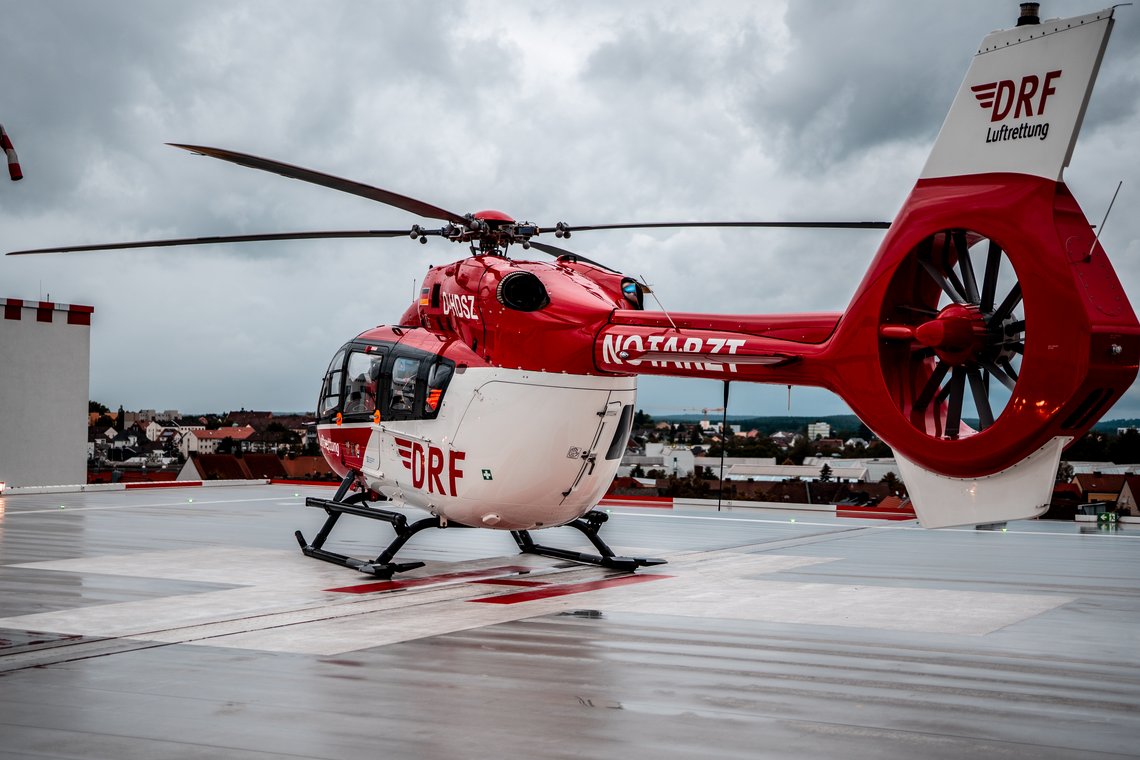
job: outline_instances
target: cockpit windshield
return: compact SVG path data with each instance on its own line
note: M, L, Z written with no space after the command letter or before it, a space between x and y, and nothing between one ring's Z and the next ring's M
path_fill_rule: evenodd
M447 387L454 373L454 362L418 349L387 345L349 343L335 355L327 370L318 406L319 416L326 421L339 416L343 420L354 422L435 418L440 412Z

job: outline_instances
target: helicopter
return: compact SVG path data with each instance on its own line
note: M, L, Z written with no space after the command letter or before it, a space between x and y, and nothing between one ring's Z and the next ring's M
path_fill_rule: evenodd
M1089 429L1131 385L1140 366L1140 324L1091 224L1063 180L1113 22L1113 9L1044 22L1025 8L1016 28L990 33L979 47L920 176L893 222L678 222L538 225L492 208L463 214L385 189L246 153L179 142L179 149L378 201L423 219L405 229L271 233L60 247L10 252L15 255L276 240L405 237L425 245L433 237L468 247L468 256L430 269L397 323L365 330L338 349L324 372L317 406L319 449L342 480L332 499L308 497L305 504L325 510L327 519L312 541L295 533L303 554L387 579L424 563L394 561L406 541L428 528L466 527L510 531L520 551L623 570L661 564L658 558L617 556L599 535L608 515L595 509L614 477L631 432L639 374L715 379L729 383L750 382L821 387L837 393L872 431L892 448L923 527L995 523L1038 516L1046 510L1062 449ZM647 283L563 247L575 235L619 228L774 227L886 229L878 251L844 312L772 315L680 313L646 309ZM396 536L378 557L363 560L323 548L340 517L347 514L390 523ZM575 528L593 544L596 554L538 544L531 532L560 526ZM413 507L428 514L414 523L394 507ZM512 257L519 250L546 253L550 261Z

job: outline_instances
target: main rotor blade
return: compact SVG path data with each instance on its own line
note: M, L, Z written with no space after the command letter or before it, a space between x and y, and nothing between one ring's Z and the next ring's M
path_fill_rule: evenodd
M239 152L216 148L183 144L167 143L173 147L235 163L249 168L253 168L308 182L384 203L423 217L439 219L465 225L467 221L464 216L421 201L376 187L273 160Z
M531 247L558 258L565 256L593 265L610 272L621 273L601 263L600 263L574 252L570 251L551 245L539 242L532 239L528 241Z
M22 255L52 253L82 252L139 248L182 246L225 243L288 240L348 238L380 238L408 236L409 230L369 230L367 231L320 231L258 234L139 241L10 251L6 255Z
M886 229L891 226L891 222L871 221L773 221L747 222L730 221L726 222L676 222L587 225L563 225L563 229L572 232L614 229L684 228L717 227L775 228L816 228L839 229ZM556 228L553 224L550 229ZM549 228L544 226L544 230Z

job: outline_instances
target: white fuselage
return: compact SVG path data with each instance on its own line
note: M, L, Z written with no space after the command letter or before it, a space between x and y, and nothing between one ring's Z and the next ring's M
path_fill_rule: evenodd
M453 376L436 419L384 422L372 426L361 469L370 487L398 505L412 506L469 526L521 530L562 525L586 513L596 505L612 481L625 449L636 392L635 378L574 375L493 368L470 368Z

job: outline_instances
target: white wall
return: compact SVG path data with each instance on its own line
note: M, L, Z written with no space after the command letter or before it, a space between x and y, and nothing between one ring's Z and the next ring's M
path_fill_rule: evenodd
M53 304L41 312L52 317L50 322L38 322L39 302L25 301L21 307L11 299L0 298L0 479L10 486L81 484L86 483L87 433L90 351L90 325L68 324L70 307L73 319L89 320L89 312L78 312L67 305ZM20 319L7 318L17 312Z

